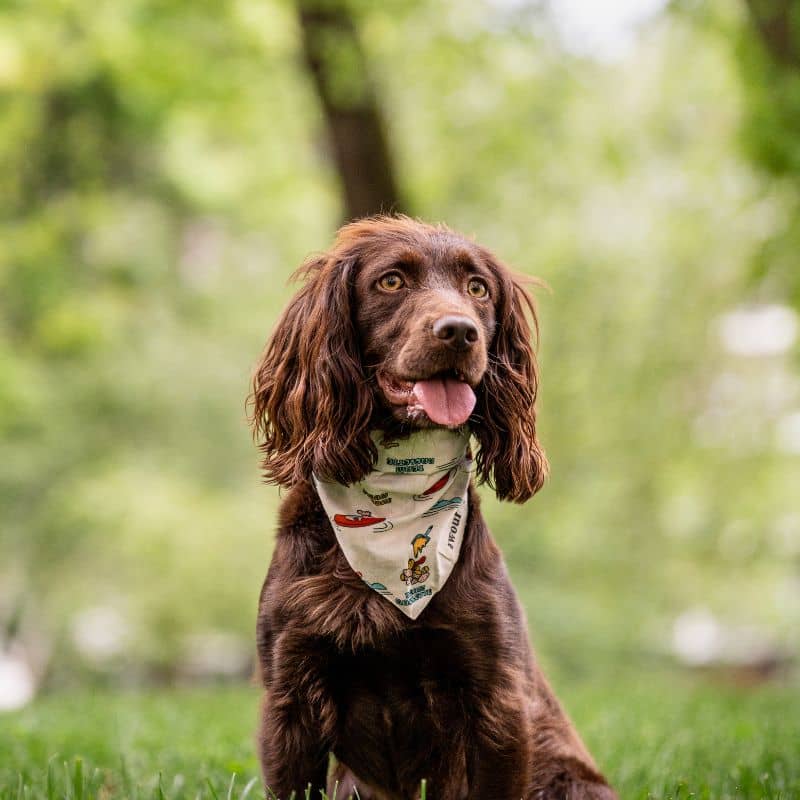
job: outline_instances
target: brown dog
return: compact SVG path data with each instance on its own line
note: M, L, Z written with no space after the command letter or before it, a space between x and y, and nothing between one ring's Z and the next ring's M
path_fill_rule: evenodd
M261 595L258 622L258 649L265 692L260 733L260 754L265 784L281 798L326 786L330 752L338 759L329 783L339 782L339 798L356 789L362 798L417 798L423 777L433 798L494 800L588 798L610 800L614 797L533 660L523 615L501 556L483 520L474 486L469 489L468 518L460 554L449 577L417 619L411 619L361 580L345 558L312 481L311 475L349 487L370 472L377 456L372 431L400 439L418 428L467 426L477 442L477 473L501 498L523 503L543 485L548 465L536 436L537 370L526 313L536 322L532 302L519 281L488 251L443 227L434 227L403 217L381 217L355 222L342 228L331 251L308 262L299 272L307 280L280 319L255 374L251 413L267 480L291 489L282 504L275 551Z

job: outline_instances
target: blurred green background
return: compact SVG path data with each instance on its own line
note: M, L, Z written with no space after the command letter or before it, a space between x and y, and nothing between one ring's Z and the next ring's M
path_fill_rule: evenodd
M485 490L487 515L522 596L540 659L558 682L686 669L741 683L791 674L800 643L800 263L800 4L784 0L582 3L578 0L426 0L310 4L275 0L40 0L34 3L7 1L0 15L0 703L12 708L38 692L101 682L110 686L248 678L252 663L256 602L272 549L278 491L262 485L244 411L250 371L289 294L288 275L310 253L327 247L340 223L362 210L357 189L376 189L381 205L452 226L478 239L519 270L543 278L553 290L541 292L541 435L552 463L552 477L542 493L524 507L498 505ZM336 145L338 129L352 147L350 162Z

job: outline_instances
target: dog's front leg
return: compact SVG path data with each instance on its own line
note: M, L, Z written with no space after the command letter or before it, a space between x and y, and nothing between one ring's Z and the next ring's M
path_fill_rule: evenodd
M516 707L509 703L502 703L495 697L476 702L473 706L473 742L467 751L468 793L469 800L515 800L526 797L530 779L531 746L527 732L527 719L522 702Z
M272 662L274 669L265 681L266 691L263 702L259 735L261 763L265 786L281 800L288 800L292 792L301 799L309 783L312 787L312 795L325 788L336 713L334 704L326 689L324 666L310 643L287 642L285 635L278 638Z

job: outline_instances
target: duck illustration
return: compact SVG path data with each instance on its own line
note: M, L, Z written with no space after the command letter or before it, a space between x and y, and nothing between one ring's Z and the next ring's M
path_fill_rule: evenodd
M433 526L429 526L425 532L417 534L412 540L411 543L414 559L417 559L419 555L428 543L430 540L430 533Z

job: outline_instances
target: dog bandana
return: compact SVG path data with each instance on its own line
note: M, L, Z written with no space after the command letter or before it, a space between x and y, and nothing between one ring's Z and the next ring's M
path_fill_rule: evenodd
M467 519L467 495L473 463L468 447L469 434L443 429L414 431L408 438L385 441L381 432L373 432L372 437L378 449L378 459L372 472L363 480L350 486L314 479L317 492L347 561L365 583L399 608L412 619L416 619L447 580L459 556Z

